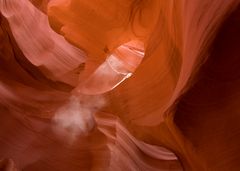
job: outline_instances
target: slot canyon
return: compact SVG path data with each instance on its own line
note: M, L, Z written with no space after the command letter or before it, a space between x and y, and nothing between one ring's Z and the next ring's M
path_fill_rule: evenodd
M0 0L0 167L0 171L240 171L240 0L234 0Z

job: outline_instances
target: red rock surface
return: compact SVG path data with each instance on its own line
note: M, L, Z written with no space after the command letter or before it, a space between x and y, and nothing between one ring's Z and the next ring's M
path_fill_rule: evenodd
M23 170L28 171L139 171L240 171L240 165L240 137L240 93L240 8L238 0L180 0L176 1L150 0L93 0L89 1L81 0L0 0L0 119L0 170L7 171Z

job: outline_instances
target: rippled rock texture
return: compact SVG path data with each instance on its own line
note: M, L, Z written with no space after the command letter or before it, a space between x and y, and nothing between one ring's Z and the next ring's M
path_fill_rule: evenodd
M171 171L240 171L240 166L240 124L240 1L234 0L90 0L0 0L0 128L0 170L7 171Z

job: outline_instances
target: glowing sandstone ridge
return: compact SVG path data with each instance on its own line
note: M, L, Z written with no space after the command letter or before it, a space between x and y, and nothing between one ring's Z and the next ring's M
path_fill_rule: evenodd
M7 171L240 171L240 140L239 136L240 130L240 92L240 0L235 0L0 0L0 158L0 170Z

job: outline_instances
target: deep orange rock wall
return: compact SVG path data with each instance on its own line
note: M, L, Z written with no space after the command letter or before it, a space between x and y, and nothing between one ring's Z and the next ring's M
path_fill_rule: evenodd
M0 170L9 171L21 170L26 171L97 171L102 170L139 171L240 171L239 159L240 107L240 8L238 0L116 0L112 1L106 0L0 0L0 119Z

